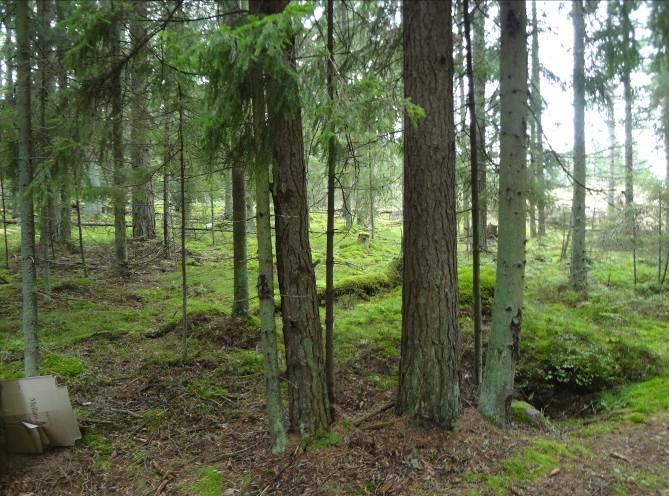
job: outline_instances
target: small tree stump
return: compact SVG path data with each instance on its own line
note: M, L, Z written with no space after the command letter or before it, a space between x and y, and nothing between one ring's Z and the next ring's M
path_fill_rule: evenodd
M370 234L365 232L360 232L358 235L357 242L362 245L366 248L368 248L370 244Z

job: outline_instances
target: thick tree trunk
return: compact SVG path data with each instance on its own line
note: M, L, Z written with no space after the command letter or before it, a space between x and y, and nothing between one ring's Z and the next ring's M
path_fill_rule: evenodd
M573 192L572 212L573 226L570 274L570 286L577 291L582 291L586 289L587 281L586 251L585 235L586 227L585 195L586 175L585 140L585 125L584 121L585 101L584 48L585 33L583 7L582 0L577 0L571 4L574 27L574 149Z
M130 118L131 122L130 138L131 142L130 157L133 170L132 201L132 226L133 238L140 239L156 239L156 228L154 196L149 168L149 152L146 133L148 127L146 103L149 96L144 74L147 70L146 49L139 49L132 61L131 93L132 97ZM143 22L147 14L147 5L144 0L133 0L133 7L135 11L135 18L130 26L130 34L133 44L137 45L146 35Z
M117 274L122 277L127 277L129 274L127 252L125 212L126 202L125 168L123 146L123 117L121 75L121 71L113 71L110 82L111 104L113 172L112 197L115 229L114 252L114 268ZM117 64L121 57L120 41L121 33L120 22L116 18L110 25L110 35L112 51L111 65ZM113 9L117 11L121 7L116 4L117 0L110 0Z
M265 111L264 94L261 83L257 80L253 104L254 108L254 129L256 152L255 190L256 194L256 232L258 251L258 281L257 286L259 301L259 312L261 339L263 348L266 403L272 441L272 453L277 454L284 452L288 443L284 421L284 417L279 378L278 354L275 322L274 293L274 273L271 232L270 191L269 165L270 159L267 149L265 126Z
M233 250L234 272L233 277L234 281L233 288L234 302L233 300L232 315L239 317L246 317L248 313L248 284L247 261L246 218L246 203L245 180L244 169L235 166L232 170L233 214Z
M499 184L499 232L497 252L496 282L491 336L488 345L479 404L480 412L501 427L507 425L514 386L515 366L519 356L519 346L522 312L525 261L527 174L527 146L526 129L528 96L526 30L527 20L525 3L512 0L505 0L500 3L501 36L500 69L500 102L501 130Z
M31 98L31 50L29 21L30 15L28 2L17 0L15 3L16 13L17 63L16 121L18 132L19 196L21 223L21 265L22 287L22 331L24 339L24 372L27 377L37 375L39 371L39 356L37 330L37 321L34 212L33 194L30 188L33 177L32 163Z
M461 362L461 348L458 324L456 184L455 171L455 137L452 90L453 73L452 44L451 25L451 2L433 1L403 2L404 85L406 97L424 109L426 116L414 124L405 116L404 176L403 305L398 410L418 420L451 428L462 412L460 386Z
M310 245L302 121L297 82L291 79L280 81L270 79L268 101L274 103L268 110L274 161L274 203L276 228L277 264L287 368L290 424L292 429L303 435L309 435L328 427L331 420L326 388L321 325L319 315L315 278ZM289 2L283 0L255 2L263 13L272 14L281 12ZM286 47L286 59L292 67L296 66L294 40L290 40ZM291 109L279 108L275 103L287 100L291 102Z
M536 0L532 0L532 5L533 30L532 39L532 86L530 92L532 98L531 102L533 114L532 118L535 124L535 137L532 143L532 156L537 216L537 234L541 237L546 234L545 209L545 188L544 165L543 135L542 118L542 105L539 48L539 30L537 16Z

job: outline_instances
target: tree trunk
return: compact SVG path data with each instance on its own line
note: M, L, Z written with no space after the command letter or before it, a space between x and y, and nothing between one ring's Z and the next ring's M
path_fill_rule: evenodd
M309 435L328 427L331 420L326 388L322 337L314 270L312 261L309 234L305 162L301 112L297 82L292 79L278 81L270 79L268 102L274 103L268 110L274 161L274 203L276 227L277 264L287 368L290 424L292 429L303 435ZM266 14L280 13L288 3L284 0L275 0L264 2L253 2ZM286 58L291 67L296 68L294 39L290 39L286 46ZM291 108L278 107L277 102L291 101Z
M4 171L0 166L0 196L2 212L3 235L4 247L4 257L5 267L8 271L10 269L8 241L7 229L6 208L5 198L4 175Z
M528 67L526 37L527 16L525 3L511 0L505 0L500 3L501 35L500 60L500 132L499 203L499 230L497 254L496 282L491 335L488 345L479 404L480 412L499 426L507 426L514 385L515 366L519 356L519 345L522 311L525 261L527 174L527 147L526 128L528 104Z
M114 250L114 268L118 276L125 277L129 275L127 251L125 214L126 200L125 170L123 146L123 110L121 78L121 70L114 70L110 81L111 103L113 174L112 197L115 229ZM113 67L122 57L120 46L121 31L120 20L116 17L120 16L117 0L110 0L112 8L115 12L114 20L110 24L110 36L112 51L111 63Z
M180 198L181 208L180 212L181 270L182 310L181 343L181 355L183 360L187 359L188 329L187 302L187 278L186 259L187 255L186 246L186 226L187 220L186 197L186 179L185 168L184 145L183 112L183 103L181 86L177 85L177 90L179 110L178 136L179 142L179 158Z
M424 109L426 115L414 123L405 116L404 179L403 299L401 353L397 409L421 422L431 423L451 428L462 412L460 386L461 362L461 348L458 324L457 243L455 156L455 135L452 92L453 81L452 30L443 28L451 25L451 3L439 1L403 2L404 89L406 97Z
M574 149L573 192L572 212L573 227L570 275L570 286L577 291L582 291L586 289L587 281L586 251L585 233L586 229L585 192L586 179L585 128L584 118L585 104L584 46L585 34L583 7L582 0L577 0L571 4L573 8L572 14L574 26Z
M148 127L146 103L149 96L144 74L147 70L147 49L139 49L132 61L131 93L132 97L130 118L131 122L131 164L133 169L132 202L132 226L133 238L140 239L152 239L156 238L154 195L152 185L149 160L149 152L146 133ZM135 18L130 25L130 36L134 45L138 45L143 38L147 35L142 23L147 14L147 5L144 0L133 0L133 6L135 13Z
M255 173L256 189L256 232L258 251L258 281L257 286L259 301L259 311L261 340L263 348L266 403L272 441L272 453L277 454L284 452L288 443L284 421L284 417L279 380L278 354L275 321L272 242L271 235L270 189L269 168L270 158L266 152L265 113L264 92L259 79L255 92L253 104L254 108L254 132L256 151L256 169Z
M330 136L328 140L327 171L327 213L326 244L326 314L325 321L326 325L325 362L327 391L331 410L330 415L334 419L334 405L335 401L334 384L334 269L335 200L335 187L336 143L334 119L331 114L328 124ZM327 74L327 89L330 112L334 112L334 78L335 74L334 53L333 0L327 0L327 51L328 55Z
M50 268L49 251L50 241L55 229L54 176L54 172L48 164L49 146L49 132L47 126L47 108L49 95L52 84L52 75L50 55L50 42L47 34L50 30L51 12L49 2L45 0L38 0L37 5L37 14L38 22L37 39L39 56L38 65L39 85L38 89L39 103L39 127L37 144L40 167L46 171L45 180L42 185L44 189L42 193L42 207L40 211L40 237L42 269L42 275L46 297L50 298Z
M224 186L224 207L223 220L231 220L232 218L233 207L232 190L232 174L231 169L226 169L223 174Z
M485 91L487 79L485 59L486 52L485 35L485 0L481 0L472 18L473 30L473 69L477 133L477 142L478 150L476 154L477 159L478 175L479 215L480 219L479 226L479 237L481 248L485 249L487 245L486 227L487 223L487 173L486 150L486 132Z
M233 219L233 243L234 277L233 294L234 298L232 310L233 315L239 317L246 317L248 313L248 286L247 263L246 217L246 207L245 174L243 168L235 166L232 170Z
M163 190L162 192L163 196L162 200L163 208L163 219L162 223L163 233L163 246L168 256L169 256L171 250L170 231L170 214L171 214L169 198L169 175L170 153L170 145L169 147L170 136L169 117L166 117L164 132L164 137L163 166L163 178L162 176Z
M28 2L19 0L15 2L16 14L17 62L16 119L18 137L19 196L21 221L21 265L22 287L22 331L24 339L24 372L26 376L36 376L39 371L39 355L37 329L35 246L35 232L33 195L30 187L33 177L31 158L32 154L31 109L31 68L30 15Z
M480 183L478 175L480 163L478 156L480 149L478 142L477 112L475 98L475 82L473 68L473 51L471 37L471 20L469 10L469 0L463 0L465 38L466 42L466 69L468 84L468 104L470 120L469 130L471 154L470 158L471 184L472 252L472 292L474 335L474 381L476 386L480 386L482 379L482 326L480 280L480 239L481 229L479 223L481 219L479 209L479 189Z
M542 106L540 66L538 33L539 29L537 15L536 0L533 0L532 5L533 26L532 45L532 85L531 89L533 117L536 126L535 133L535 139L533 140L532 157L536 199L537 219L537 233L540 238L546 234L545 203L544 151L543 146Z
M609 157L608 180L608 186L607 197L608 209L609 215L613 213L615 205L615 180L616 144L615 128L616 126L614 104L613 99L609 96L607 103L608 117L607 123L608 127L609 146L610 148Z
M634 229L634 213L631 212L634 201L634 182L633 159L633 140L632 131L633 127L632 114L633 97L631 83L631 70L629 66L630 61L623 61L623 82L625 112L625 207L628 212L628 217L630 224L628 224L628 229ZM632 28L628 10L623 6L621 10L622 16L623 42L625 47L630 46L630 38Z

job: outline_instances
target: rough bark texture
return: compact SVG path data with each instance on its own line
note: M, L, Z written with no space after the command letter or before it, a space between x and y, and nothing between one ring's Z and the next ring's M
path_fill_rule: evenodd
M305 163L301 113L297 83L288 77L280 81L269 80L269 102L289 101L289 105L278 108L274 105L268 108L273 157L275 162L273 194L276 224L276 252L288 380L289 413L291 429L303 435L309 435L327 427L331 421L325 381L322 332L319 314L314 270L312 261L309 234ZM259 2L264 14L280 13L288 2L282 0ZM290 39L286 47L286 56L289 63L295 68L294 40Z
M35 253L35 232L33 195L29 188L33 174L31 158L32 152L31 111L31 53L29 19L29 3L19 0L15 2L16 14L17 60L16 123L18 134L19 197L21 222L21 265L22 287L22 331L24 339L24 372L27 377L37 375L39 370L39 358L37 330L36 280Z
M519 339L521 327L525 261L526 218L525 205L527 193L527 147L526 128L528 101L526 30L527 20L525 3L511 0L500 1L501 39L500 68L500 131L501 135L499 181L499 230L497 254L496 282L491 336L488 345L479 405L480 412L501 427L507 425L513 392L515 368L519 355Z
M573 230L570 272L570 284L573 289L580 291L586 289L587 277L585 235L587 218L585 208L586 163L585 150L585 124L584 120L585 104L584 46L585 34L583 6L582 0L577 0L572 3L572 15L574 26L574 71L573 75L574 93L574 159L573 179L572 226Z
M255 173L256 189L256 231L258 251L258 281L257 286L259 301L260 332L263 349L266 404L272 439L272 452L276 454L284 452L288 444L286 432L279 380L278 354L275 321L272 241L271 237L269 159L265 152L266 146L265 120L265 107L262 88L259 80L254 99L254 130L256 145L256 169Z
M111 104L113 172L112 197L115 229L114 254L114 267L117 274L123 277L129 275L127 251L125 211L126 201L125 168L123 146L123 119L121 71L113 71L110 82ZM110 25L110 36L112 51L111 63L113 67L121 57L120 40L121 35L119 18L120 13L115 1L111 0L112 7L115 11L114 19Z
M530 92L531 94L532 118L535 124L535 137L532 143L532 160L534 179L536 200L537 218L537 233L540 237L546 235L545 206L545 189L544 166L543 134L542 119L542 106L539 46L538 36L539 30L537 16L536 0L532 1L532 24L533 28L532 39L532 75L531 79L532 85Z
M457 236L455 170L455 146L452 89L453 66L451 30L443 28L451 25L451 4L440 0L403 3L404 88L406 97L424 109L426 116L413 124L409 118L405 118L404 173L404 241L402 332L399 389L397 406L399 411L421 422L432 423L450 428L462 412L460 386L461 354L457 312L458 304L456 242Z
M132 226L133 238L142 239L154 239L156 236L154 196L149 168L149 151L146 134L148 128L146 103L148 99L147 89L144 74L147 70L146 61L147 49L139 49L132 61L132 74L131 83L132 87L131 120L131 146L130 155L133 172L132 201ZM146 36L143 21L147 14L146 4L144 0L134 0L133 5L136 17L131 24L130 31L132 41L135 45Z
M244 169L235 166L232 171L233 209L233 238L234 282L233 289L234 299L232 311L233 315L240 317L245 317L248 313L248 284L247 261L246 218L246 205L245 178Z

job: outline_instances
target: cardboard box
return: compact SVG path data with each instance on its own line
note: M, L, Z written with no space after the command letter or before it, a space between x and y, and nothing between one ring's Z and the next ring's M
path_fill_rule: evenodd
M81 436L66 387L58 385L54 376L38 376L0 382L0 421L5 431L5 441L7 450L14 453L40 453L51 446L73 446Z

